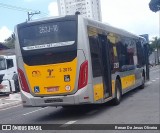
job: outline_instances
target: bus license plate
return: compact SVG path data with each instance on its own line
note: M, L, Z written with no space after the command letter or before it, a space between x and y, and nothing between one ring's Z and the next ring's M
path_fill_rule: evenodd
M47 92L55 92L59 91L59 87L48 87L47 90Z

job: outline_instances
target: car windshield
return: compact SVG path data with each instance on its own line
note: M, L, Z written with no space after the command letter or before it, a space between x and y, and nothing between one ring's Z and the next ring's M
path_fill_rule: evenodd
M6 64L5 59L1 58L0 59L0 70L5 70L6 68Z

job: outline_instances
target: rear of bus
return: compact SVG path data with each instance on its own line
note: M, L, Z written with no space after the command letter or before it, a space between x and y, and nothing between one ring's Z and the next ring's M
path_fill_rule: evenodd
M19 78L21 86L21 94L24 107L25 106L60 106L81 104L88 103L92 100L89 97L89 93L87 88L89 87L88 80L88 62L86 59L83 49L78 49L78 28L78 16L67 16L62 18L49 19L41 21L35 21L27 22L17 25L15 31L17 36L16 39L16 49L18 68Z

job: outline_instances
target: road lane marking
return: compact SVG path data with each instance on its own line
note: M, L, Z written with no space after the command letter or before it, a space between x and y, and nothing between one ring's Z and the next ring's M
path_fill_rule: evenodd
M77 121L70 121L66 123L64 124L72 124L76 122Z
M160 78L155 78L158 79Z
M77 122L77 120L75 121L70 121L60 126L61 127L66 127L76 122Z
M17 107L22 105L23 104L15 106L14 106L3 109L0 109L0 111L1 111L13 108Z
M144 84L148 85L153 84L151 83L153 82L149 81Z
M26 113L22 115L27 115L41 110L48 108L49 107L44 107L46 108L41 108L27 113Z
M154 82L157 80L152 80Z

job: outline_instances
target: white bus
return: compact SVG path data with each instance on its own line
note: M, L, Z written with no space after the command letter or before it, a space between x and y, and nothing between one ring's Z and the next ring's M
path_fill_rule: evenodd
M104 24L103 23L85 18L80 15L75 15L71 16L66 16L54 18L49 18L41 20L35 20L26 22L19 24L15 27L16 39L16 49L18 68L19 77L21 85L21 94L24 106L42 107L45 106L61 106L89 104L101 104L113 99L114 104L119 104L123 94L137 87L144 88L145 78L146 78L145 61L145 51L143 47L145 43L145 39L141 37L120 29Z

